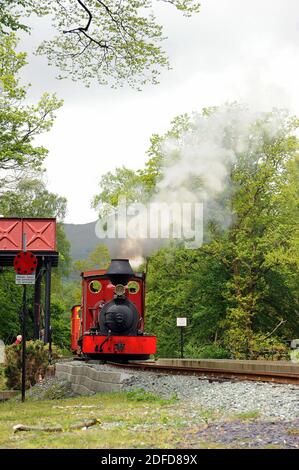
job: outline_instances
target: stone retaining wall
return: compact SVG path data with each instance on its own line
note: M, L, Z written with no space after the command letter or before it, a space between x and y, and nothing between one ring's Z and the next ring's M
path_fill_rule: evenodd
M129 374L117 372L110 372L98 370L92 365L79 363L73 364L75 363L56 363L55 370L55 375L58 379L65 380L71 383L72 390L76 393L83 395L90 395L99 392L111 392L120 391L124 383L130 378Z

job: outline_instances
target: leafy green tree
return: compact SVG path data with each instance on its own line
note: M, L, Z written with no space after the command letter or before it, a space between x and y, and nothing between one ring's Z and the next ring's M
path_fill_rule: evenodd
M141 200L143 192L143 187L142 182L138 173L130 169L123 167L119 168L116 168L114 172L108 172L102 177L99 185L101 189L101 193L95 196L92 203L92 206L99 211L100 216L102 216L109 213L111 206L116 207L119 201L122 197L125 197L128 203L136 202Z
M221 262L210 253L207 246L203 246L200 250L189 250L182 247L175 247L163 248L149 258L147 275L146 320L146 329L158 335L158 353L162 356L178 356L180 343L179 330L176 326L176 317L187 317L187 326L185 330L185 348L189 357L198 357L203 346L214 344L215 348L223 347L221 323L225 317L226 302L222 295L223 286L228 278L228 272Z
M268 357L272 350L277 358L285 357L284 340L298 336L299 288L299 211L298 207L299 185L298 140L296 136L299 121L282 110L274 110L251 118L245 139L247 145L240 145L239 123L237 118L227 120L221 136L223 148L235 156L227 169L229 189L219 195L222 209L232 213L232 223L224 229L216 220L209 219L205 229L205 244L195 251L176 246L161 250L150 258L150 266L148 275L147 316L149 330L158 332L159 348L162 354L175 354L176 334L173 328L175 317L187 312L190 327L187 345L190 355L212 345L223 349L234 357ZM97 196L97 201L115 205L119 195L126 196L129 202L145 202L155 195L158 183L167 169L165 165L171 166L179 154L182 141L186 132L196 132L196 114L191 117L183 114L174 120L170 129L164 136L154 135L151 140L148 162L144 170L123 172L130 177L123 180L120 173L110 174L103 193ZM202 111L208 129L210 120L214 119L215 108L209 108ZM165 163L165 143L170 137L174 151ZM194 190L200 189L201 180L194 179ZM238 109L238 104L232 104L231 109ZM134 189L144 185L139 193ZM144 181L148 183L146 192Z
M37 105L29 106L25 104L27 88L19 85L19 72L26 62L26 55L15 51L18 42L13 34L0 34L0 79L1 83L0 110L0 214L6 217L54 217L58 219L57 234L57 247L60 254L59 267L53 269L52 283L54 296L56 292L61 293L62 278L68 274L71 262L70 255L70 245L67 240L61 223L66 213L66 199L48 191L43 180L43 170L42 165L47 152L44 147L35 145L34 141L35 137L51 128L54 118L54 112L63 104L55 97L45 93ZM1 315L0 336L7 342L11 342L20 331L19 320L19 313L21 306L21 290L15 283L14 274L10 268L0 272L0 310ZM29 301L28 310L28 332L29 338L33 333L33 305ZM59 308L54 309L54 314L53 318L57 328L62 324L63 316ZM28 286L28 299L33 299L33 288ZM69 320L63 326L68 328Z
M150 139L150 146L147 152L149 158L145 164L145 168L134 171L125 167L116 168L113 172L108 172L102 176L99 185L101 192L93 197L92 207L99 211L99 216L106 215L109 211L110 207L117 207L121 198L126 198L127 204L139 202L146 203L155 194L156 186L160 179L162 174L163 156L163 145L167 139L176 138L185 131L186 131L191 124L190 117L186 113L171 120L171 128L165 135L161 136L157 134L153 134Z
M65 303L60 301L55 300L51 302L51 316L52 338L54 344L63 349L67 349L70 347L71 329L71 321L70 310L67 310Z
M37 2L34 0L1 0L0 21L0 33L7 34L11 31L15 31L22 30L27 32L31 31L29 26L23 23L23 18L30 16L33 12L40 16L47 13L47 9L39 4L42 2Z
M227 239L224 243L226 258L231 270L231 278L227 286L226 296L230 304L227 313L226 323L227 327L226 340L230 345L235 355L251 355L256 333L263 333L259 340L270 338L274 332L282 337L298 333L298 325L296 328L296 311L298 311L298 274L299 258L297 249L299 236L298 227L299 218L298 203L299 190L298 179L298 142L295 136L298 121L285 116L278 134L264 132L261 144L254 154L246 155L246 161L242 159L232 175L233 180L241 184L233 196L232 205L235 212L235 221L229 232ZM264 115L265 123L269 119L269 115ZM285 295L284 299L280 298L283 291Z
M26 54L16 52L17 40L14 34L0 36L0 81L1 85L0 102L0 195L8 189L14 189L15 182L19 180L21 175L32 172L41 171L43 161L48 152L43 146L35 146L34 141L35 137L50 130L53 123L55 111L61 107L62 102L57 99L55 95L44 94L36 105L29 106L25 104L26 92L26 86L20 86L18 77L20 70L26 63Z
M73 263L73 268L76 273L80 274L81 272L94 270L105 269L107 268L110 262L110 258L109 249L104 245L99 244L90 254L87 259L82 260L78 260Z
M34 13L40 16L51 14L52 23L58 34L55 38L49 41L43 41L37 52L48 57L49 63L58 66L61 71L60 77L71 76L74 80L83 82L88 85L95 79L102 85L110 83L113 87L127 83L133 87L138 89L148 82L157 83L161 69L169 67L169 60L161 45L164 39L162 26L158 24L157 20L152 10L155 2L150 0L54 0L50 2L43 0L36 2L32 0L5 0L1 2L2 11L0 17L0 31L6 31L22 29L26 31L30 29L21 21L22 16ZM172 5L186 16L190 16L199 11L199 2L195 0L159 0Z
M0 197L0 213L9 215L11 217L56 217L60 222L65 218L67 202L65 197L62 197L47 190L44 182L40 179L31 179L27 177L18 180L13 190L8 190Z
M15 283L15 275L10 269L10 271L0 268L0 316L1 320L0 325L0 338L7 344L12 343L20 332L20 318L19 316L22 297L21 289Z
M60 282L61 276L67 276L69 272L71 263L70 252L70 245L64 233L62 222L65 216L67 203L66 198L62 197L50 192L46 188L45 183L40 179L29 179L28 177L18 180L15 184L14 190L7 190L0 198L0 213L6 217L52 217L58 219L57 232L57 248L60 254L59 265L54 271L54 286Z

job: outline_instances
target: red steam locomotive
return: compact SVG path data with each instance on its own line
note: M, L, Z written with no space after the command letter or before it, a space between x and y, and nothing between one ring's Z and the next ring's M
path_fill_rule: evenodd
M150 355L156 353L156 336L148 335L144 332L145 273L134 273L127 259L113 259L107 270L93 271L82 273L82 304L74 306L72 310L71 347L73 351L81 356L90 358L125 361L135 359L141 360L148 359Z

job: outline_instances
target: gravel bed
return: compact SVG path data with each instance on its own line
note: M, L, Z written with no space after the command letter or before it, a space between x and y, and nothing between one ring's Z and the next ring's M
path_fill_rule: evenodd
M183 449L187 444L188 448L193 447L197 447L200 441L219 444L226 447L235 448L282 448L299 449L299 420L293 421L267 422L255 421L251 422L235 421L232 423L225 423L209 424L205 429L201 429L191 434L186 433L185 442L181 446Z
M71 388L71 384L64 380L59 380L54 377L47 377L43 382L35 384L33 387L26 391L26 397L34 401L43 400L59 399L71 397L76 396L76 395ZM22 399L19 396L17 399L18 400Z
M222 415L232 414L256 412L261 418L273 420L288 420L299 419L299 387L295 385L279 384L245 381L236 382L226 381L210 381L201 377L181 375L169 375L144 371L137 371L125 368L117 368L104 364L94 364L91 366L101 370L118 371L123 371L131 376L129 380L123 385L123 390L132 390L137 388L141 388L164 398L170 398L175 396L181 401L207 409L218 410Z

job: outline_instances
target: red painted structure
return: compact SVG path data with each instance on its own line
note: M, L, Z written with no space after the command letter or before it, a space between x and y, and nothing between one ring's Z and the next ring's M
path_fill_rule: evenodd
M15 273L23 275L30 274L34 273L37 267L37 263L38 263L36 256L31 252L25 251L27 252L21 252L16 255L13 265L14 265Z
M125 287L125 293L124 297L129 301L129 305L133 304L137 311L138 319L136 331L125 334L103 334L100 329L99 320L103 307L115 298L115 287L110 281L105 270L86 272L82 273L82 305L73 307L72 312L72 349L73 351L86 356L104 358L146 359L152 354L156 354L156 336L148 335L144 332L144 311L145 289L145 275L142 273L134 273ZM80 309L81 319L80 332L78 329L78 321L77 317Z
M26 240L27 257L29 251L33 253L37 260L36 271L36 278L34 290L34 338L39 340L41 327L41 288L42 278L45 282L44 319L44 326L45 331L44 340L45 344L50 341L50 307L51 285L51 269L58 265L59 254L56 250L56 218L4 218L0 217L0 267L9 267L14 265L15 258L23 249L23 240Z
M77 344L80 334L80 329L81 323L80 314L81 306L77 305L72 308L71 325L71 349L75 351L76 351L78 347L78 342Z
M52 218L45 218L41 219L35 218L26 218L22 219L18 218L0 218L0 250L9 251L23 251L22 234L25 233L27 238L26 243L26 249L32 251L56 251L56 220Z

